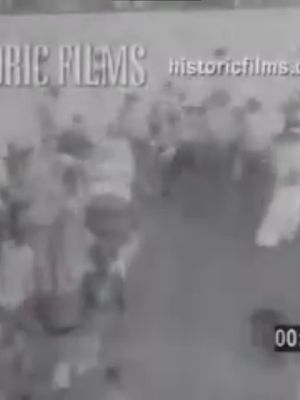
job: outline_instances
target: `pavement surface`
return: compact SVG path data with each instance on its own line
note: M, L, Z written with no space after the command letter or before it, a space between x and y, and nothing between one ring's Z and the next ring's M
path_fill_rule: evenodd
M300 299L298 284L300 273L296 246L271 252L265 252L255 249L253 242L254 229L264 205L258 206L262 196L250 196L250 188L241 212L235 207L234 198L226 198L224 190L219 192L214 186L204 188L198 177L191 177L183 180L170 198L148 206L144 211L142 220L143 242L140 253L130 272L127 288L128 309L123 319L111 314L109 328L103 337L107 361L121 365L125 399L140 400L228 400L296 400L296 389L300 368L295 365L291 367L279 367L263 364L258 354L250 347L248 317L253 308L264 305L279 307L287 311L295 323L300 320L298 306ZM106 390L100 371L96 371L75 382L69 393L61 394L59 398L74 400L115 399L120 395Z

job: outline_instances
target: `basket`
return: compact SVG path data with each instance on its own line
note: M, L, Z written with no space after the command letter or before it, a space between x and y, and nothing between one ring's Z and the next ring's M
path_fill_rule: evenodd
M84 302L82 290L77 289L67 292L50 294L41 299L39 306L39 317L46 331L50 333L63 333L75 329L81 325L84 308Z

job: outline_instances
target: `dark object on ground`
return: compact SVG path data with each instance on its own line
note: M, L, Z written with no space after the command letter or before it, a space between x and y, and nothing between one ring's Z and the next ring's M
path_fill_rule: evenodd
M251 313L250 317L251 343L254 347L260 351L266 356L274 360L282 361L282 354L274 352L274 330L275 326L289 323L286 315L281 311L275 309L269 308L257 308Z

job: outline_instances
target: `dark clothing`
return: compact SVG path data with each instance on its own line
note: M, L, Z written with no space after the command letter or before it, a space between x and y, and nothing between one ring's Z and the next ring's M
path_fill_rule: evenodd
M21 215L24 209L24 207L23 203L16 201L14 201L10 203L9 208L9 231L11 239L16 240L17 237L21 228L20 225L21 219Z

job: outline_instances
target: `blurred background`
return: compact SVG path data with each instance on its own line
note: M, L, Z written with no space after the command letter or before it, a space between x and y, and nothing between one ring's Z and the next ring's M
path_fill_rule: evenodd
M296 6L300 5L300 0L192 0L178 1L156 0L140 0L136 1L132 0L0 0L0 14L45 13L63 13L76 12L81 13L136 10L153 9L151 10L174 9L206 8L226 8L230 9L241 8L254 8L283 7Z

